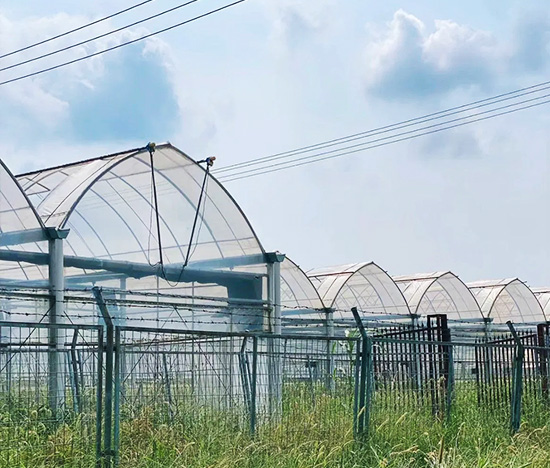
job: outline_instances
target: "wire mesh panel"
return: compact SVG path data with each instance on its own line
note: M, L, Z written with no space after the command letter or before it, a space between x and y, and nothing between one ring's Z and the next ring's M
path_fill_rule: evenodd
M118 388L120 415L119 436L120 466L131 466L148 453L157 462L172 463L181 444L203 444L209 440L215 445L227 440L237 444L254 437L298 446L304 442L348 437L352 440L355 352L356 340L333 340L325 338L270 337L266 335L209 333L175 331L167 332L120 328L117 352L119 365Z
M243 376L250 365L243 362L243 338L232 336L210 336L206 334L194 333L129 330L121 329L118 352L120 363L119 389L120 421L120 462L122 466L130 466L146 453L162 461L163 454L156 453L165 443L175 448L189 442L198 443L205 440L221 440L241 434L249 434L249 409L246 390L248 384ZM175 457L174 451L166 450L166 457Z
M57 346L51 346L52 326L19 325L13 324L2 324L2 342L0 346L0 467L55 467L62 466L87 467L94 466L98 457L98 422L102 419L98 412L97 397L101 379L102 354L98 351L101 346L101 329L56 328L55 333L58 338Z
M353 407L355 383L356 348L358 340L352 339L270 338L262 338L259 343L256 400L259 434L267 435L274 440L284 440L288 443L299 444L309 441L342 441L353 436Z
M513 394L517 381L513 373L517 355L516 347L509 343L454 343L446 341L394 337L376 337L372 339L372 394L370 400L371 427L377 428L381 425L401 423L405 420L413 421L421 428L443 435L444 426L433 423L451 423L455 427L462 425L466 428L486 427L489 420L495 430L508 431L510 422ZM532 360L525 359L524 363L524 374L534 375L535 370L531 364L525 365ZM536 387L535 383L523 380L525 386Z

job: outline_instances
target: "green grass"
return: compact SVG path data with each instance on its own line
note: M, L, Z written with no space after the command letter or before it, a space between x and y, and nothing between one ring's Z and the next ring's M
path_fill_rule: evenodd
M267 402L259 402L258 429L255 437L250 437L247 419L244 414L233 410L194 405L178 406L172 418L162 397L140 407L126 406L122 408L120 468L263 468L360 467L499 468L550 467L550 404L528 395L524 399L524 421L518 435L510 436L507 404L487 409L478 405L476 393L468 386L457 387L451 418L433 417L431 406L412 401L410 396L394 391L389 394L379 393L375 396L369 434L361 441L354 440L352 428L353 401L346 389L340 389L339 395L329 394L321 386L313 388L300 384L286 388L280 416L276 418L267 418ZM41 407L34 408L26 402L12 403L8 407L0 402L0 468L14 468L93 467L95 462L95 420L92 413L76 418L67 413L62 423L54 424L48 409Z

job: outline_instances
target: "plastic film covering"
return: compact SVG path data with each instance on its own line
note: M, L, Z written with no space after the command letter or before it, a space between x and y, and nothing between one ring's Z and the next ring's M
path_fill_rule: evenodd
M298 265L286 257L281 266L281 306L284 331L289 332L305 331L312 333L319 331L324 333L326 326L326 314L324 304L317 290L308 276Z
M482 281L468 283L468 286L476 298L480 306L484 317L491 318L494 323L502 324L510 320L514 323L519 324L532 324L546 321L542 307L535 295L524 282L516 278L509 279Z
M234 200L212 176L206 177L205 169L170 144L158 145L153 155L154 185L149 152L145 148L128 151L68 165L20 175L18 179L46 225L71 229L65 244L65 255L97 259L128 264L128 273L70 267L65 267L65 282L69 289L99 285L108 289L120 289L136 293L175 294L189 297L189 307L129 307L126 320L139 320L146 325L158 324L158 320L188 322L190 328L199 322L211 330L217 324L223 329L255 328L250 324L261 325L261 307L266 298L266 267L263 249L248 221ZM249 310L240 311L237 305L226 303L224 310L219 302L212 302L208 298L255 301L257 317L251 320ZM172 268L172 277L166 280L156 274L138 275L132 273L133 265L158 271L163 268ZM154 199L154 186L157 191L159 230ZM202 204L198 206L202 186L206 179ZM193 240L191 234L197 213L197 220ZM197 304L205 304L205 309L201 311Z
M47 242L23 242L21 236L27 231L43 229L43 225L34 208L16 179L2 161L0 161L0 236L2 243L0 249L11 250L17 250L29 252L47 252ZM35 279L42 279L47 277L47 269L43 267L16 262L0 261L0 286L12 281ZM7 234L11 234L9 242L4 242Z
M325 305L333 309L335 324L345 324L354 325L351 307L357 307L363 314L363 319L366 324L374 322L388 322L406 320L410 320L410 313L409 308L403 295L391 277L381 268L376 263L360 263L317 269L309 271L308 275L316 286Z
M281 301L284 314L284 309L314 309L319 310L324 309L324 304L317 290L308 275L295 263L287 257L281 264Z
M466 285L452 272L436 272L424 274L418 274L410 276L397 276L393 278L403 293L412 312L422 317L433 314L446 314L450 320L480 320L482 316L478 303Z
M550 288L531 288L531 289L535 295L541 306L544 314L547 321L550 316Z
M76 255L144 262L158 262L159 255L153 197L150 157L148 152L144 149L24 175L18 178L29 197L35 203L39 214L46 225L71 228L69 248ZM163 252L167 263L184 262L205 170L187 156L170 145L158 145L153 157L158 197ZM205 202L200 211L200 231L193 242L192 261L262 253L263 250L250 225L234 201L218 182L210 176L207 182Z

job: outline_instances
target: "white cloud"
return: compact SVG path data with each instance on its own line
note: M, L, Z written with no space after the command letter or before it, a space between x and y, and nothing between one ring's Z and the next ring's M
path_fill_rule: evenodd
M398 10L385 28L377 31L375 27L369 27L371 38L365 52L365 88L369 94L389 99L421 99L431 95L438 95L458 90L480 90L487 91L516 79L518 73L542 72L548 63L550 38L550 20L547 14L534 17L530 16L517 21L515 33L509 34L506 40L499 39L492 33L462 25L450 20L435 20L433 29L429 28L422 20L402 10Z
M367 47L365 58L366 68L365 84L368 91L372 94L399 99L406 97L421 97L426 95L449 91L458 87L485 86L492 81L499 68L503 52L495 38L489 33L472 29L448 20L439 20L435 22L435 31L430 33L424 23L416 17L399 9L382 33L375 34Z
M80 112L78 103L90 96L98 100L108 81L112 79L111 72L125 62L130 67L129 57L141 55L148 62L161 65L155 73L159 77L156 84L160 87L169 66L166 50L167 46L159 39L155 38L136 45L89 59L49 72L4 85L0 87L0 135L18 140L28 145L40 138L57 138L63 136L70 141L71 133L85 116ZM89 22L90 18L62 13L41 18L32 17L13 20L0 14L0 55L5 54ZM117 33L53 56L11 69L0 73L0 82L46 68L102 50L142 36L149 31L141 27ZM14 64L76 43L112 30L113 26L108 21L79 32L2 59L2 66ZM146 89L143 94L149 94L150 89ZM132 102L128 102L127 107L132 108Z

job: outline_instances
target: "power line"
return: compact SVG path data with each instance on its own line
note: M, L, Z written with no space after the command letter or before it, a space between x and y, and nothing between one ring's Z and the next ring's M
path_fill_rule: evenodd
M26 64L34 62L83 45L114 34L132 27L149 21L187 6L200 0L191 0L184 3L137 21L107 32L88 39L50 52L1 68L0 67L0 72L19 67Z
M544 82L473 102L417 117L392 124L357 133L307 146L251 160L222 167L213 172L216 174L230 171L271 161L288 158L297 154L301 154L331 146L336 146L339 144L364 138L368 136L373 136L435 120L469 111L470 110L491 105L508 100L550 89L550 81Z
M0 86L4 85L48 72L54 70L94 57L101 55L106 53L138 42L177 28L206 17L217 13L223 10L230 8L246 1L247 0L238 0L234 2L215 9L181 22L145 35L141 37L110 47L94 53L53 66L14 78L0 82Z
M79 31L115 17L119 15L127 12L144 5L153 1L154 0L146 0L142 2L129 7L94 21L73 29L36 43L34 43L24 47L2 55L0 55L0 59L10 56L52 41Z
M252 170L230 175L219 179L225 183L291 168L318 162L339 157L346 156L371 149L382 147L395 143L411 140L420 137L459 127L478 122L532 108L542 105L550 103L550 99L543 101L517 108L478 118L440 128L433 129L434 126L425 127L412 131L415 132L428 128L432 129L415 135L410 135L400 138L394 139L400 134L390 137L383 138L392 140L372 145L373 142L367 142L361 145L362 147L346 151L344 147L337 151L344 151L340 153L322 157L329 153L334 153L335 151L326 152L300 158L282 163L274 164ZM453 121L461 120L494 111L487 111L458 119L454 119ZM452 122L448 121L437 125L442 125ZM523 104L521 102L514 105ZM502 106L505 108L511 106ZM370 144L370 146L362 146Z

